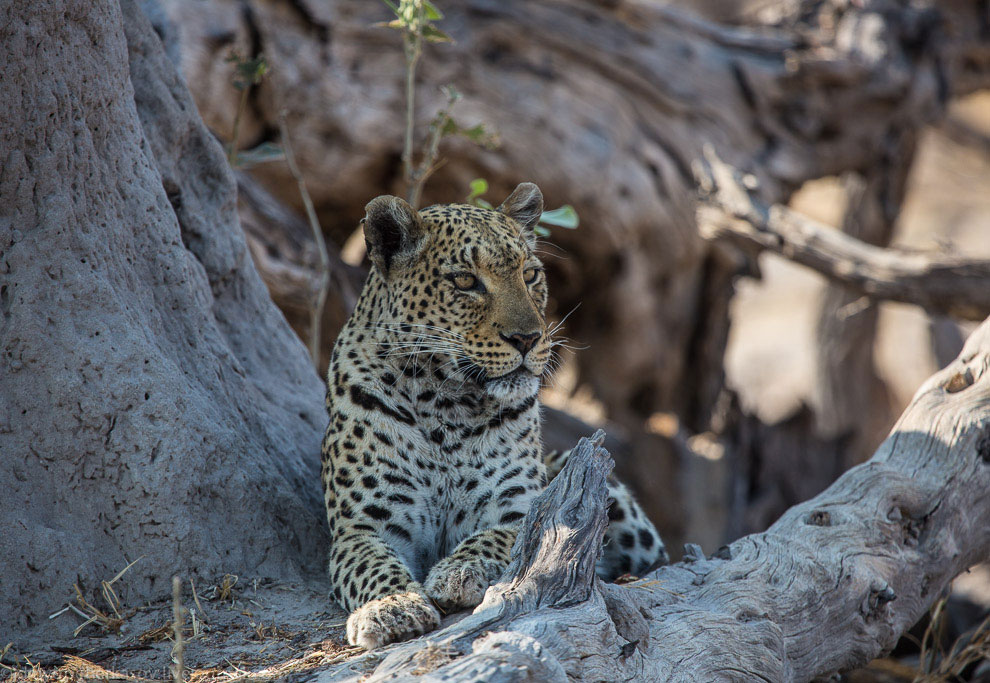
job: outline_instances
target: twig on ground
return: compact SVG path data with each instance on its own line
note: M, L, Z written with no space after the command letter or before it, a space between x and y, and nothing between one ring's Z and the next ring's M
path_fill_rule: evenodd
M76 595L78 607L70 603L66 608L55 613L48 618L54 618L69 609L82 617L85 621L74 630L73 635L78 636L89 624L97 623L104 631L117 633L124 622L135 610L133 610L126 614L121 613L123 608L119 598L113 588L113 584L122 578L127 571L143 557L143 555L127 565L116 575L108 581L101 581L101 587L103 596L113 614L112 615L94 606L84 597L83 592L78 583L73 585Z
M229 574L225 574L219 583L213 587L213 593L211 599L221 602L233 601L236 596L234 589L239 580L238 575Z

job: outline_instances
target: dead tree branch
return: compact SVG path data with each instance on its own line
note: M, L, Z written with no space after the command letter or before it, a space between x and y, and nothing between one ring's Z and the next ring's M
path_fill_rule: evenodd
M822 494L788 511L767 532L744 537L706 559L695 546L686 547L685 560L626 586L601 584L592 568L605 524L604 483L610 461L600 445L602 434L580 442L575 455L524 519L510 568L472 615L426 638L393 646L367 680L400 679L415 671L429 681L700 680L805 681L860 665L892 646L962 570L990 556L990 494L990 318L975 331L956 360L924 384L891 433L869 462L851 469ZM342 670L329 670L318 680L342 680ZM370 666L377 653L364 657Z
M699 230L706 239L731 243L751 253L770 251L813 269L835 282L875 299L915 304L931 312L972 320L981 320L990 314L990 261L967 259L955 256L872 246L778 204L770 205L760 200L752 190L754 180L722 162L709 150L706 164L696 165L702 200L697 211Z

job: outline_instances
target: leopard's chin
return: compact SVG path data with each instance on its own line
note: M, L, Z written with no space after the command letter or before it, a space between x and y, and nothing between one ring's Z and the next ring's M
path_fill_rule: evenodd
M521 365L518 368L502 376L487 379L483 385L485 392L491 397L500 402L506 403L526 399L537 394L540 386L539 376L533 375L525 366Z

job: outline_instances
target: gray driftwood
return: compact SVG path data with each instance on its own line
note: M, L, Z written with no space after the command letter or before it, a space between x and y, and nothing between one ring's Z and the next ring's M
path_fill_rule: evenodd
M525 517L510 568L472 615L426 638L392 647L366 681L398 680L421 674L428 681L722 680L806 681L865 663L893 645L962 570L990 556L990 373L990 318L975 331L956 360L926 382L871 460L848 471L822 494L789 510L767 532L746 536L706 558L696 546L687 546L685 560L625 586L602 584L592 571L605 524L604 480L612 464L601 445L603 434L581 441L572 460ZM341 680L374 665L380 654L323 674L321 681Z

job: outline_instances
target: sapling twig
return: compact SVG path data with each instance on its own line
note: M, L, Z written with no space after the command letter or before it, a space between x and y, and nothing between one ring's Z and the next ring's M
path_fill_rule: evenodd
M312 361L319 372L321 343L322 317L331 276L330 263L322 230L310 195L301 172L296 162L289 137L286 122L286 112L283 108L279 114L279 127L286 163L297 184L305 209L307 218L316 243L320 259L320 277L310 310L310 330L309 349Z

